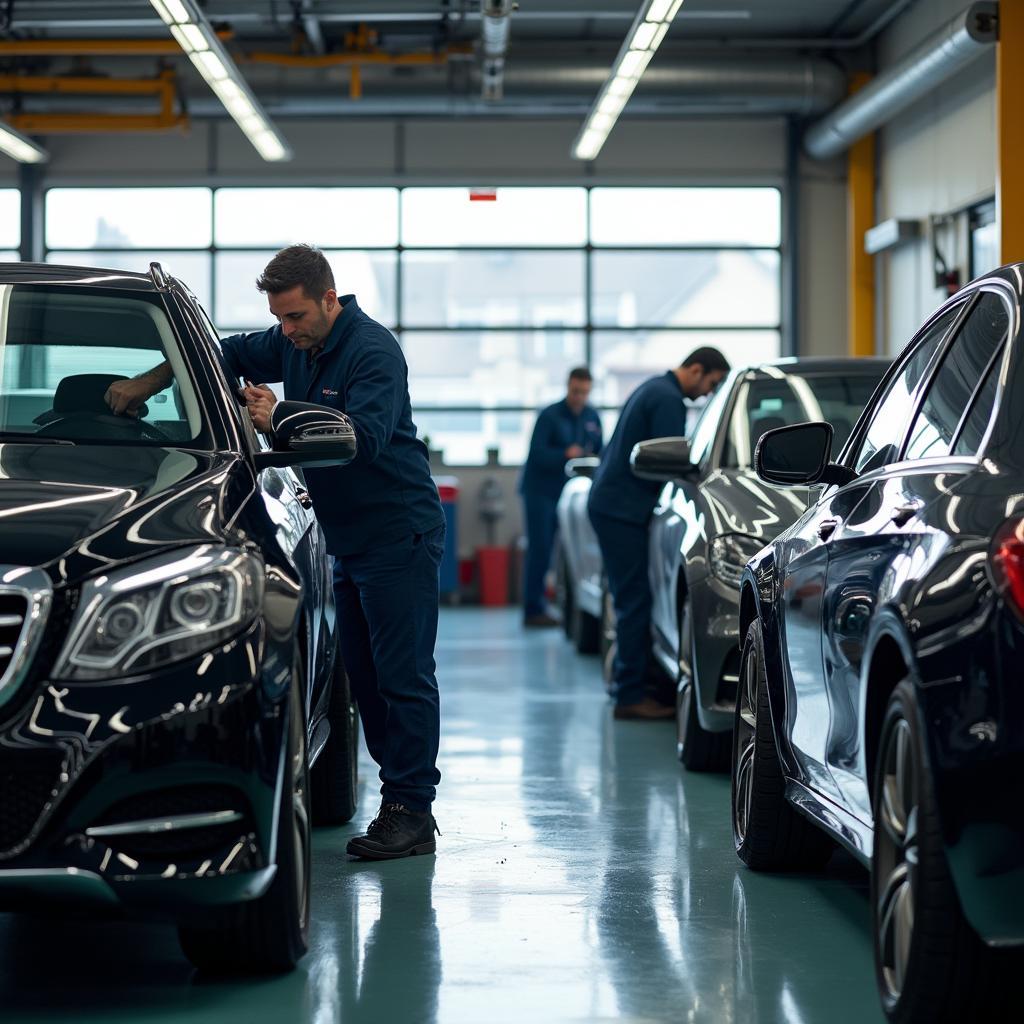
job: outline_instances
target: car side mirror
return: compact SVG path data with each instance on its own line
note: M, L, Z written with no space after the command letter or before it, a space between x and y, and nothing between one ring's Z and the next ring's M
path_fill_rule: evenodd
M844 484L855 478L853 471L829 461L834 431L831 424L824 422L812 422L781 427L765 432L758 441L755 450L754 465L757 476L765 482L785 486L808 486L818 483L831 483Z
M271 417L271 430L273 437L273 450L256 454L257 467L261 469L270 466L294 466L307 467L344 465L354 460L357 448L354 427L347 415L321 405L291 401L279 401L274 405Z
M639 478L663 482L693 476L699 472L699 467L690 461L690 443L685 437L667 437L640 442L633 447L630 457L632 472Z
M593 478L601 460L595 456L586 456L572 459L565 464L565 473L568 478L579 477Z

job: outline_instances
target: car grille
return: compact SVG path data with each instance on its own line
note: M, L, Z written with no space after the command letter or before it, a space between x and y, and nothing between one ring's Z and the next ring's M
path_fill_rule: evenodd
M29 836L54 794L64 766L64 755L58 751L26 751L4 752L0 759L0 851L7 853L20 846Z
M0 592L0 680L4 677L10 668L23 632L29 604L26 596L20 593Z

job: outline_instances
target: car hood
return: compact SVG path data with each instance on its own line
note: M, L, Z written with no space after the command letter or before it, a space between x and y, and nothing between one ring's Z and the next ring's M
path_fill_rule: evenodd
M1 444L0 449L0 564L40 567L48 571L55 584L75 582L90 573L177 545L225 540L239 500L241 459L238 455L198 453L167 448L132 446Z
M707 536L735 533L743 534L760 539L767 544L796 521L808 507L810 492L808 488L783 488L763 483L751 469L722 469L711 473L700 485L711 521Z

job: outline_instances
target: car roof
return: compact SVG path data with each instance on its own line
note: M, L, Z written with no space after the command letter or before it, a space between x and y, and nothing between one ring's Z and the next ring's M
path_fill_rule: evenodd
M0 284L60 284L89 285L138 291L158 291L155 282L149 273L139 273L113 269L38 263L0 263Z
M774 376L772 370L800 374L818 373L825 374L836 374L882 372L890 365L891 359L886 357L873 356L869 357L792 357L752 364L740 370L741 373L763 376Z

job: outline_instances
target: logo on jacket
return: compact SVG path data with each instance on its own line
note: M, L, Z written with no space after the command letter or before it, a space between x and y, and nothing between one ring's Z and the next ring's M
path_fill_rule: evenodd
M338 397L339 393L338 389L332 389L326 387L322 389L322 396L326 398L334 398Z

